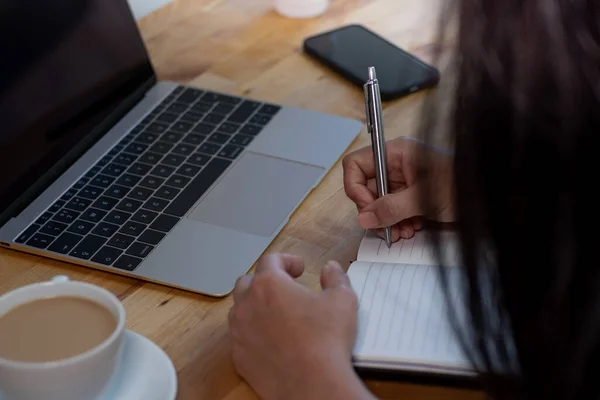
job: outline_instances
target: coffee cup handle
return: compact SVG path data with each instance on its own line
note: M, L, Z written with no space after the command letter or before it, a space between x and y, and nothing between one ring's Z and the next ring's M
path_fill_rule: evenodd
M69 277L65 275L60 275L53 277L51 280L52 282L57 283L67 282L70 281Z

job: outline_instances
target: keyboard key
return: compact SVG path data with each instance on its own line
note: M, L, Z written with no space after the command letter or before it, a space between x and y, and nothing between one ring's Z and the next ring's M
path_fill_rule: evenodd
M102 174L107 175L114 177L118 177L119 176L124 172L126 167L118 164L112 163L107 166L102 170Z
M55 240L52 244L48 249L49 250L58 253L63 254L67 254L84 238L82 236L67 232L65 232Z
M172 125L171 128L173 130L182 133L186 133L190 131L194 125L192 122L183 121L179 121Z
M134 257L127 255L122 255L113 265L113 267L129 271L133 271L142 261L142 259L135 257Z
M246 121L259 107L260 103L252 101L246 100L228 117L228 121L236 123L242 123Z
M160 165L156 167L149 173L152 175L158 176L163 178L167 178L174 172L175 168L170 166Z
M146 125L150 123L153 119L153 117L151 116L146 116L141 122L141 124Z
M89 180L90 179L85 178L81 178L81 179L77 181L77 182L73 187L73 189L80 189L86 185Z
M139 176L137 176L129 174L125 174L115 182L119 185L123 186L126 188L131 188L135 186L141 179Z
M213 159L192 181L182 192L164 211L165 213L175 215L179 217L184 216L187 212L227 168L231 163L230 161L219 159Z
M178 155L174 154L169 154L163 159L162 163L172 166L178 166L185 161L185 157L183 156Z
M161 199L155 197L151 197L143 206L143 208L150 210L159 212L163 210L168 204L169 203L167 200Z
M206 139L206 135L194 134L187 134L183 140L183 143L185 143L196 146L200 144Z
M217 93L211 92L207 92L202 96L201 100L208 103L215 103L219 101L219 96Z
M193 177L199 172L201 168L200 167L189 164L184 164L178 169L176 173L180 175L188 176L189 177Z
M219 158L220 157L231 159L235 159L243 150L243 148L238 146L232 145L226 145L218 154Z
M206 115L203 119L204 124L205 123L214 124L216 125L222 122L225 118L225 116L211 113L211 114Z
M181 103L173 102L175 103L173 103L167 107L167 111L169 111L178 114L187 110L188 106Z
M49 208L49 212L53 212L54 213L58 211L59 209L65 205L65 201L59 200L58 200ZM73 201L72 199L71 201Z
M177 196L180 192L180 190L175 188L172 188L168 186L162 186L155 194L155 196L169 200L171 200Z
M119 142L119 144L124 146L127 145L132 142L135 137L135 135L132 135L130 134L126 136ZM99 165L98 163L97 165Z
M96 223L101 221L106 215L107 211L92 208L88 208L81 216L80 219L83 220Z
M191 107L191 110L195 112L204 113L208 112L212 107L212 104L203 102L198 102Z
M150 224L158 215L158 213L152 211L141 209L136 212L131 218L132 221L134 221L146 224Z
M64 232L68 225L66 224L54 221L49 221L41 228L40 228L39 232L50 235L55 236L57 236Z
M144 144L149 145L153 144L158 138L158 134L152 132L144 131L136 137L135 142Z
M117 259L123 252L123 251L112 247L104 246L96 253L92 259L92 261L101 264L106 265L110 265L114 263Z
M44 234L40 233L36 233L28 240L26 244L30 246L38 248L43 249L47 248L54 239L54 237Z
M230 113L234 108L234 106L229 104L218 104L213 110L212 112L218 114L222 115L226 115Z
M44 224L52 218L53 214L49 212L45 212L34 222L37 224L42 225Z
M135 242L126 250L126 254L144 258L148 256L148 255L154 248L155 247L149 244L139 242Z
M234 123L225 122L219 126L217 130L221 132L230 134L233 133L237 132L240 126L239 124L232 124Z
M122 152L123 146L122 146L119 145L112 148L107 155L111 157L115 157L121 150Z
M77 221L68 227L67 231L74 233L80 234L81 235L85 235L90 232L94 225L93 223L88 222L80 220L77 220Z
M164 179L156 177L151 176L147 176L140 182L140 186L143 186L152 189L156 189L161 185L163 184L164 180Z
M131 144L127 146L124 150L125 152L134 154L135 155L139 155L143 153L148 147L147 145L136 143L131 143Z
M123 200L117 205L116 209L123 211L134 213L142 204L142 202L140 201L127 198Z
M206 142L199 147L198 150L200 152L212 155L217 153L220 149L221 145Z
M254 125L250 125L248 124L241 128L240 133L249 135L254 136L256 136L262 129L263 128Z
M81 212L85 210L92 202L91 200L83 198L77 197L75 197L65 205L65 207L73 210Z
M151 165L155 165L162 159L163 155L155 153L150 152L146 152L139 160L141 162L146 163Z
M101 160L97 162L96 166L101 167L103 167L107 165L112 159L112 157L106 156L101 159Z
M180 219L167 215L162 214L150 225L150 228L158 231L165 232L169 232L177 223Z
M217 96L218 101L222 103L226 103L230 104L235 105L241 102L243 100L240 98L227 95L219 94Z
M186 144L180 144L173 149L173 153L181 155L186 156L190 155L195 150L195 146Z
M225 144L232 137L230 136L222 133L216 132L211 135L208 139L209 143L210 142L221 144Z
M268 104L266 104L262 106L258 112L262 114L270 115L272 116L276 114L281 108L280 106Z
M79 191L79 196L85 198L93 200L97 199L102 193L103 191L102 189L91 186L87 186Z
M90 179L100 171L100 167L97 167L95 166L89 170L85 175L86 178L90 178Z
M142 233L142 232L147 226L143 224L135 222L129 221L124 225L123 225L119 231L120 233L129 234L127 235L137 236Z
M178 116L169 112L163 112L163 113L159 115L156 119L157 121L167 123L169 124L177 120Z
M87 260L91 258L104 244L108 239L99 236L93 235L87 235L70 253L70 255L79 258Z
M23 232L17 237L15 241L18 243L24 243L31 238L36 231L40 228L40 225L34 224L32 224Z
M129 193L129 197L130 197L137 200L141 200L143 201L147 199L152 195L153 191L149 189L141 187L138 186Z
M67 201L77 194L77 190L73 189L69 189L68 191L63 194L63 196L61 196L61 200Z
M189 157L187 161L192 164L199 165L201 166L206 164L211 157L207 155L197 153Z
M119 229L119 226L117 225L112 224L104 222L100 222L92 231L92 233L102 236L111 238L110 237Z
M104 189L108 187L114 182L115 178L109 176L99 174L90 182L90 185L96 186Z
M200 97L203 93L203 91L196 89L191 88L187 88L178 96L177 100L178 102L187 103L192 103L199 99Z
M251 136L241 134L237 134L231 139L230 144L238 145L243 146L247 146L253 139L253 137Z
M75 211L71 210L65 208L55 215L53 219L59 222L66 223L64 224L69 224L76 220L79 217L80 213Z
M167 131L168 127L168 124L166 124L158 122L154 122L150 124L149 124L145 131L161 134Z
M168 143L158 141L160 142L155 143L150 149L150 151L161 154L165 154L169 152L173 147L173 144Z
M181 116L181 120L187 121L190 122L195 123L201 120L204 114L199 112L193 111L189 111L187 112Z
M95 201L92 205L92 207L108 211L112 210L118 202L118 200L113 198L110 198L105 196L101 196L100 198Z
M141 242L148 243L153 245L157 245L166 235L165 233L160 232L149 229L146 229L138 239Z
M132 215L123 211L113 210L104 219L104 221L120 225L124 224L129 218Z
M145 175L150 171L152 167L148 165L140 163L135 163L126 171L129 173L143 176Z
M161 139L162 140L169 143L174 144L179 142L184 135L182 133L172 132L168 132L162 136Z
M265 125L271 120L271 116L258 114L255 114L250 120L251 123L259 125Z
M166 184L177 188L182 188L186 186L189 181L190 183L190 178L185 177L176 175L172 175L167 181Z
M142 125L138 125L132 129L130 133L131 134L135 134L141 132L143 130L143 126Z
M194 133L202 134L206 135L211 133L215 130L216 126L216 125L201 123L197 125L196 125L193 130Z
M114 162L125 166L128 166L135 162L137 158L137 156L131 154L121 153L115 159L114 157Z
M114 197L118 199L123 198L128 193L130 189L126 187L118 185L112 185L104 194L108 196ZM132 186L136 183L134 183L130 186Z
M121 249L126 249L130 244L134 242L135 238L134 237L117 233L111 239L107 244Z

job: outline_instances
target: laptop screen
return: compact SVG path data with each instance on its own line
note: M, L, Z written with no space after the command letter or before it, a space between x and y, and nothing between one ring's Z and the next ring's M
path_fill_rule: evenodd
M47 171L58 168L57 162L68 160L67 154L75 157L76 149L99 138L102 129L126 103L132 103L132 93L155 79L144 45L126 0L10 0L0 2L0 141L0 215Z

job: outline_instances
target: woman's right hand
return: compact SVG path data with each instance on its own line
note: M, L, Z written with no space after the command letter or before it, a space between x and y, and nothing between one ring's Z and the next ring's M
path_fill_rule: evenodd
M454 222L453 197L453 157L440 151L427 146L420 142L410 138L398 138L386 142L388 195L377 198L376 180L373 153L371 146L365 147L347 155L343 160L344 184L346 194L357 206L359 212L358 223L364 229L376 229L381 236L382 227L392 226L392 241L414 237L415 231L422 229L422 217L440 222ZM434 190L433 207L428 216L423 209L419 199L421 186L429 183ZM419 175L417 157L426 155L427 165L426 178ZM429 182L423 182L424 179L433 179Z

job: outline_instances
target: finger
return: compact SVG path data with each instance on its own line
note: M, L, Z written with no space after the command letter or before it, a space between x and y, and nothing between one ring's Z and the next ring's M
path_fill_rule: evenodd
M322 288L325 290L340 287L342 286L351 288L351 284L349 278L338 263L334 261L329 261L326 265L322 270L320 279Z
M285 272L293 278L298 278L304 271L304 263L301 257L285 254L281 254L277 253L263 256L259 261L256 268L256 274L268 272Z
M364 229L372 229L395 225L397 223L404 220L421 214L419 211L418 199L416 195L418 189L414 186L405 190L384 196L376 200L365 207L361 211L358 218L359 225Z
M367 186L367 181L375 176L374 161L372 150L370 147L365 147L350 154L343 159L343 172L344 188L347 196L361 208L373 201L375 197Z
M411 239L415 234L415 230L413 224L412 219L408 219L402 221L397 225L399 230L400 236L403 239Z
M250 275L243 275L237 279L235 286L233 290L233 294L234 302L238 302L247 291L250 286L252 282L252 276Z

